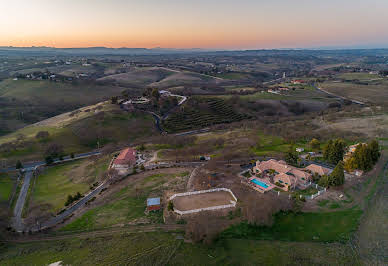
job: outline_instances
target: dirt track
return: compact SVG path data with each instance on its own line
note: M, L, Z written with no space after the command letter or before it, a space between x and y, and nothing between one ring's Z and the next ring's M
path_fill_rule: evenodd
M69 239L78 238L87 238L94 237L109 236L116 233L137 233L146 232L163 231L167 231L184 230L185 226L176 224L162 224L158 225L154 224L155 225L130 226L119 228L111 228L103 230L96 231L82 232L73 232L70 234L57 235L43 234L28 236L24 236L6 239L4 242L10 242L23 243L39 241L49 241Z
M187 196L177 197L173 200L174 208L181 211L184 211L196 209L217 206L230 204L230 201L234 201L233 197L229 192L221 191L216 191L218 192L213 192L194 195Z

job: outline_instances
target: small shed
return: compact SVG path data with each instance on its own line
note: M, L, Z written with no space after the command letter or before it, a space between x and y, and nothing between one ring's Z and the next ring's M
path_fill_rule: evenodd
M148 198L147 201L147 211L152 211L159 210L161 208L160 199L161 198Z

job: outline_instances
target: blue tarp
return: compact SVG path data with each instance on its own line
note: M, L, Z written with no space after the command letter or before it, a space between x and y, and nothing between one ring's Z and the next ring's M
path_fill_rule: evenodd
M161 205L160 204L160 198L148 198L147 201L147 206Z

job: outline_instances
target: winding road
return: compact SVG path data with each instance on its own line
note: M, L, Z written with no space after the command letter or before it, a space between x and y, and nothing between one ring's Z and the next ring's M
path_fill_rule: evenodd
M16 231L21 232L23 231L24 227L24 225L22 219L22 213L23 209L26 199L31 180L33 176L33 171L26 171L24 177L23 184L20 191L19 196L15 205L14 211L13 226Z

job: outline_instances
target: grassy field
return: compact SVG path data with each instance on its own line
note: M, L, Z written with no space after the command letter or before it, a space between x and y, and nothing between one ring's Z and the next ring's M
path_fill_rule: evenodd
M0 158L6 158L14 163L17 159L24 160L40 160L44 157L43 152L52 142L63 146L66 154L88 151L97 147L97 140L101 146L107 143L117 143L121 141L136 140L134 139L150 136L156 132L153 119L151 115L130 113L123 111L116 105L106 103L99 106L93 106L89 108L83 108L74 113L69 113L48 119L37 124L23 128L11 134L0 137L0 144L13 143L9 148L0 149ZM50 135L48 138L39 140L35 138L36 134L40 131L47 131ZM17 140L22 136L22 140Z
M91 83L74 83L52 82L45 80L38 81L18 79L18 80L7 79L0 82L0 104L2 108L0 112L1 121L0 126L0 135L12 132L17 129L53 116L79 108L79 107L97 103L110 98L113 95L119 95L124 88L118 86L104 85L98 85Z
M239 238L288 241L301 241L334 242L346 242L357 228L362 211L354 210L347 210L347 211L312 213L278 213L275 217L274 223L271 227L251 225L246 223L243 223L239 225L233 226L222 233L220 237L227 238Z
M335 94L348 98L364 102L368 102L370 103L383 105L388 102L388 81L384 80L385 81L379 81L369 84L358 84L351 82L336 82L328 81L318 85L321 87L321 88Z
M14 185L14 181L10 178L8 174L2 173L0 173L0 202L7 202L11 196L12 190Z
M173 180L177 180L188 175L188 172L179 172L171 174L165 173L147 175L142 179L130 184L111 196L109 202L85 212L81 217L66 225L61 230L66 231L89 230L97 229L117 225L123 225L136 219L143 218L148 218L144 221L151 222L159 222L161 221L157 214L154 218L154 216L149 216L144 213L146 206L146 199L151 193L154 195L160 195L159 191L164 184Z
M337 74L337 78L340 78L346 80L370 80L382 78L377 74L361 73L343 73L338 75Z
M118 265L124 264L133 265L309 265L328 264L353 265L358 263L349 247L337 244L305 243L297 243L274 241L242 240L230 239L222 241L212 245L192 244L185 243L181 240L176 240L176 235L169 233L158 233L142 233L122 235L113 235L108 237L98 238L77 239L47 242L43 241L31 243L3 245L0 250L0 261L2 265L24 265L29 264L44 265L62 260L65 265Z
M39 206L45 210L55 213L62 209L65 205L68 195L74 195L78 192L83 194L89 191L89 187L94 183L104 179L104 173L107 169L110 159L109 157L103 157L95 162L88 159L65 163L61 165L53 166L47 169L44 173L39 175L36 179L36 183L31 198L33 206Z

